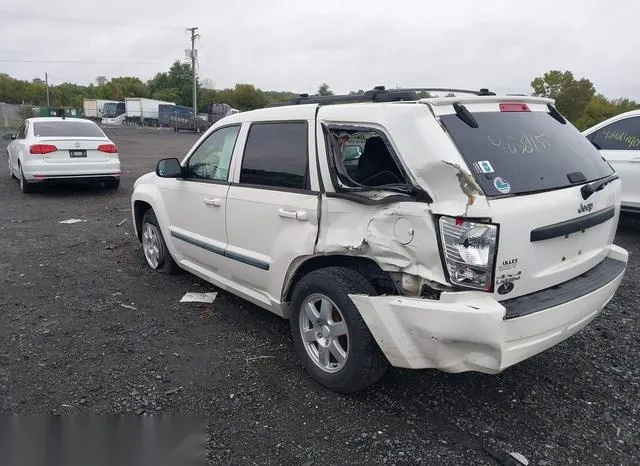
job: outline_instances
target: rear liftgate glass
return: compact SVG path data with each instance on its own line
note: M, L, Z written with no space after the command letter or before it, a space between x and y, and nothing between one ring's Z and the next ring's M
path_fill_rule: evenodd
M487 197L524 194L557 189L601 179L612 174L613 170L591 143L587 140L550 105L548 111L531 111L525 103L503 103L499 105L500 112L471 112L461 105L455 104L456 114L441 115L442 121Z

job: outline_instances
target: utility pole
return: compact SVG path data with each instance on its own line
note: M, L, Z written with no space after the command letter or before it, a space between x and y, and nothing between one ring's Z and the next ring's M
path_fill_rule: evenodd
M47 106L48 110L50 106L49 91L48 78L48 74L49 73L45 72L46 94L47 104Z
M197 53L195 47L195 39L200 35L196 34L196 30L200 28L196 27L193 27L188 29L191 33L191 58L193 77L193 114L194 119L197 118L197 86L196 63L196 59Z

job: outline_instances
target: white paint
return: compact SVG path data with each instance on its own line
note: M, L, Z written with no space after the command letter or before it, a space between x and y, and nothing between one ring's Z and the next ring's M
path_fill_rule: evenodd
M137 179L131 201L144 201L153 207L169 251L179 266L221 288L286 318L291 313L284 295L297 269L311 258L337 255L370 258L385 272L399 274L406 296L351 296L375 338L392 365L411 368L436 368L452 372L471 370L494 373L553 346L584 327L601 311L618 287L622 277L571 302L521 318L503 321L505 310L499 301L545 289L573 278L593 268L607 256L626 261L628 253L612 244L618 217L577 234L531 243L531 230L575 218L581 198L578 187L488 201L481 192L465 181L474 178L457 149L434 115L452 112L452 99L430 99L412 103L376 103L322 106L302 105L269 108L227 116L204 133L182 162L183 166L198 145L223 125L241 124L229 171L231 185L193 182L179 179L160 179L152 172ZM323 124L362 126L376 129L387 137L410 181L430 194L434 202L417 202L411 197L388 204L373 204L336 197L323 132ZM518 264L513 271L521 277L508 295L479 291L453 292L443 269L436 222L439 215L490 219L501 227L495 262ZM301 120L308 122L308 162L311 190L299 192L239 185L242 155L252 121L286 121ZM594 212L620 204L620 187L614 183L591 198ZM465 97L471 111L499 111L500 97ZM547 111L547 100L528 97L504 99L526 102L532 111ZM425 283L442 291L439 301L416 297ZM398 193L373 188L365 200L379 200ZM202 203L204 197L221 199L215 209ZM192 238L191 243L176 239L171 233Z
M640 147L637 146L628 150L601 150L602 155L611 165L622 180L622 186L621 203L624 208L640 210L640 174ZM592 127L583 132L586 137L601 129L606 130L606 127L618 121L631 119L636 128L636 132L631 136L640 137L640 110L635 110L615 116Z

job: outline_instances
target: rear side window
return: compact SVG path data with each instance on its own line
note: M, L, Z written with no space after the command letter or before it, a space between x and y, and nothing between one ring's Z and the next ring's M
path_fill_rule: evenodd
M613 173L612 169L590 142L570 124L562 124L546 112L534 111L530 112L471 112L478 124L474 129L455 114L443 115L441 119L478 183L488 197L510 194L523 194L572 186L568 175L580 173L585 182L603 178Z
M287 122L285 123L258 123L251 126L245 147L239 183L297 189L307 189L308 141L307 122Z
M35 137L95 137L104 138L105 134L100 129L97 125L89 122L74 121L68 120L57 120L59 121L34 122L33 132Z
M598 148L602 150L640 150L640 117L631 117L616 121L596 131L587 137Z

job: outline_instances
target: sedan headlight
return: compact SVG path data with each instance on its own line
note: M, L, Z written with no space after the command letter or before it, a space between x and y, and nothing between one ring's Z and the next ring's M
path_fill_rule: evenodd
M439 226L444 259L451 284L491 291L493 287L493 273L496 254L497 234L497 225L471 221L461 218L454 218L442 216L439 220Z

